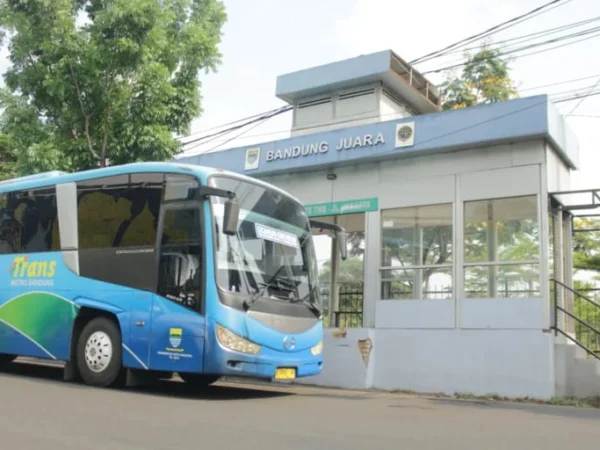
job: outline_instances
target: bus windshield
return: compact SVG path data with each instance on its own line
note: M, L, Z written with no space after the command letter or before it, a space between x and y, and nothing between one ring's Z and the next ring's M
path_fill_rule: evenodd
M235 192L240 205L240 212L237 236L227 236L222 232L223 208L224 199L212 197L216 231L216 263L217 283L221 289L231 293L238 293L251 299L251 303L258 298L292 302L302 301L320 309L317 288L317 267L308 218L303 207L292 199L280 193L246 181L222 176L211 178L211 186Z

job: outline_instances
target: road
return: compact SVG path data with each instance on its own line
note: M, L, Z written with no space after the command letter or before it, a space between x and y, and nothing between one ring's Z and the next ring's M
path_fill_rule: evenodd
M433 399L389 393L344 391L302 387L243 385L232 383L219 383L204 394L194 394L181 382L167 382L150 388L115 390L97 389L61 381L60 369L18 363L0 373L0 396L3 409L0 431L2 448L25 450L156 450L218 448L342 450L369 449L453 450L538 449L595 448L600 437L600 410L520 404Z

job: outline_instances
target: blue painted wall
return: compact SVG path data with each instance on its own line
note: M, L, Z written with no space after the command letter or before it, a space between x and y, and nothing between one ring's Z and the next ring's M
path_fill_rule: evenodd
M290 173L371 162L402 157L445 152L487 146L504 142L512 142L530 139L547 139L555 145L558 152L572 168L576 168L578 161L578 150L576 141L562 118L549 102L546 94L459 110L449 111L319 133L232 149L208 154L181 158L180 162L217 167L259 178L280 173ZM308 155L269 161L268 156L280 150L313 145L313 149L325 142L329 150ZM415 144L411 147L396 148L395 143L396 124L415 121ZM361 137L364 142L364 135L369 135L374 143L377 136L383 136L384 143L372 146L365 146L339 151L335 149L342 139ZM246 171L244 167L247 149L260 149L260 159L258 168Z

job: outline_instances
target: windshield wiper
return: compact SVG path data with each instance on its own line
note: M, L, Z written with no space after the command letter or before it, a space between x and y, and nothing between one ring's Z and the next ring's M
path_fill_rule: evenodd
M301 302L314 312L319 316L323 315L322 314L322 312L316 305L316 304L310 301L311 296L312 296L317 289L318 285L314 285L310 290L308 294L301 298L295 299L297 300L292 300L292 304L293 303Z
M269 279L266 283L258 283L261 287L255 292L249 300L244 300L244 306L247 312L254 303L255 303L258 298L262 296L269 287L275 287L280 288L280 285L273 283L276 281L277 277L281 271L286 267L282 265ZM286 286L290 291L294 289L290 286Z

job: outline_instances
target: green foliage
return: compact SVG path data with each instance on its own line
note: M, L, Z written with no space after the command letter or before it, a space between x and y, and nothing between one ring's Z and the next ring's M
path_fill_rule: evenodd
M463 108L485 103L492 103L504 101L519 96L510 76L510 71L507 60L502 58L500 50L489 48L485 43L475 55L466 54L467 61L459 75L453 75L440 86L444 100L443 107L446 110Z
M13 153L18 155L15 171L23 174L52 169L80 170L138 161L169 160L179 151L180 145L172 136L187 131L192 120L202 112L198 76L201 70L216 70L221 58L218 48L226 16L223 2L216 0L0 0L0 28L2 35L10 38L10 59L12 66L5 74L6 89L0 94L0 105L4 110L0 127L10 141Z
M579 231L574 233L573 242L573 264L575 270L587 270L600 272L600 231L582 231L585 230L600 230L600 220L589 218L579 218L574 221L573 229Z

